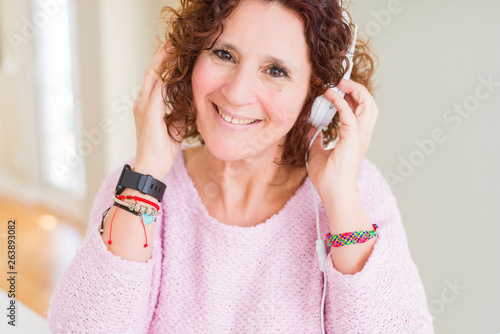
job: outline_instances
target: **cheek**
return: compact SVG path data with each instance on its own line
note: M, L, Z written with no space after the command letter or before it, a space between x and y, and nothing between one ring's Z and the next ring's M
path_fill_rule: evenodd
M208 93L214 90L214 80L211 79L215 77L214 76L213 69L205 58L201 58L203 59L198 60L193 69L191 80L193 95L195 103L199 103L203 101Z
M195 101L198 101L199 96L202 94L203 90L202 79L204 75L203 67L199 65L202 65L198 63L197 63L193 69L192 78L191 76L191 81L193 96Z
M291 128L295 122L302 108L303 101L300 98L301 94L294 90L276 90L270 92L266 98L264 108L268 110L268 116L275 124L281 124L287 128Z

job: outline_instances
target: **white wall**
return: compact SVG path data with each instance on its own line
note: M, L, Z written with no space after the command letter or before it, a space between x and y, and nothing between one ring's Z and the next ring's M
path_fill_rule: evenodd
M414 167L400 181L393 184L393 190L398 200L413 257L420 271L434 316L436 333L499 333L500 295L500 265L499 261L500 207L496 203L500 198L500 178L496 175L500 162L498 144L500 137L497 127L500 122L500 46L499 42L500 24L500 1L409 1L373 0L355 3L353 15L365 31L373 36L373 44L380 59L380 67L377 75L380 88L375 96L380 112L368 156L390 180L403 164L400 159L411 160ZM428 146L428 155L415 142L429 142L433 137L433 130L440 142ZM481 82L490 77L497 84L489 91ZM461 104L465 112L463 116L452 110ZM452 290L449 285L460 287Z

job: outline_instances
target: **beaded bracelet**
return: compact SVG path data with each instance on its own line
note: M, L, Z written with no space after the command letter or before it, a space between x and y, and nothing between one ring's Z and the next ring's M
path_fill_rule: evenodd
M113 206L117 206L117 207L122 209L130 213L140 217L141 213L139 212L137 212L124 205L115 202L113 205Z
M374 231L363 231L349 232L333 235L332 236L329 232L326 236L327 240L327 246L339 247L353 244L364 243L378 235L376 233L378 226L377 224L372 224Z
M152 223L152 218L150 218L156 216L158 212L156 208L149 207L141 205L140 206L137 202L135 203L130 203L123 201L114 195L112 198L113 198L114 202L128 207L129 209L134 211L143 214L143 219L145 218L144 215L148 216L152 216L146 219L146 224L148 225Z

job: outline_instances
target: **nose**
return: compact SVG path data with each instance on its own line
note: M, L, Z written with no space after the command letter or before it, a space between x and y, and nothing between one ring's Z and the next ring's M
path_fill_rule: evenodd
M255 89L255 74L248 69L243 67L239 67L228 73L224 84L222 87L221 91L225 98L231 105L236 106L247 105L256 102L257 96Z

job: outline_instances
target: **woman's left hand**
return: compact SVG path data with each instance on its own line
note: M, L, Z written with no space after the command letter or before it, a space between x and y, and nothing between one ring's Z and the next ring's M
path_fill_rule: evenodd
M378 109L372 96L363 85L351 80L342 79L338 86L340 90L346 93L344 98L332 89L328 89L323 96L335 105L338 111L341 124L339 131L339 139L334 149L330 150L322 150L322 133L318 134L308 154L308 167L310 179L321 197L331 198L346 191L357 190L357 176L362 161L368 150L378 114ZM312 127L308 134L308 139L312 137L318 128Z

